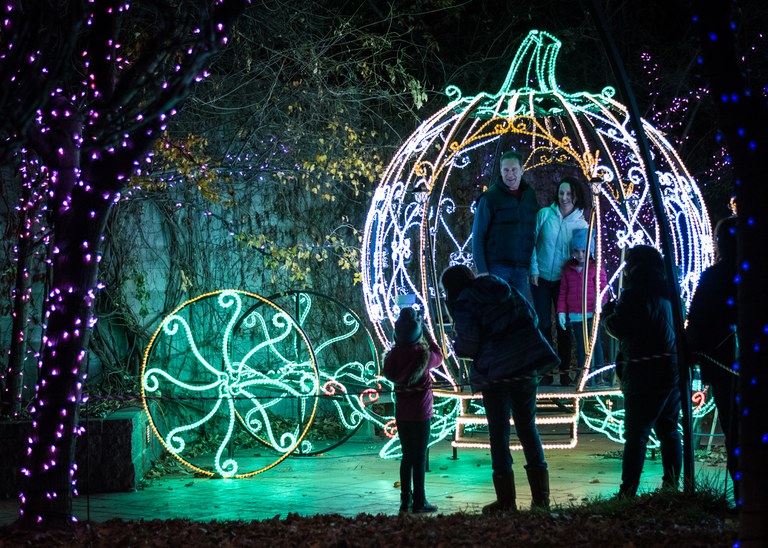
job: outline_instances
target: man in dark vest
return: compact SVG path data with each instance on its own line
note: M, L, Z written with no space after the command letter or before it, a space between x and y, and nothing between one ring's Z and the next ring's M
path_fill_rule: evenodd
M530 300L529 268L534 244L534 232L538 207L534 190L521 179L524 171L522 155L516 151L509 151L502 155L500 161L500 177L479 199L475 213L472 234L473 256L478 275L493 274L508 282Z

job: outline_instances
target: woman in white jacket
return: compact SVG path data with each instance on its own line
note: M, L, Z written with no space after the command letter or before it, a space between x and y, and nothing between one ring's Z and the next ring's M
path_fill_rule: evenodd
M584 217L582 192L578 182L572 178L566 177L560 182L553 204L540 210L537 215L534 237L535 244L531 259L530 278L534 307L539 318L539 328L547 340L551 345L553 340L552 333L553 308L557 305L563 264L570 258L570 246L573 230L589 227ZM571 335L569 326L564 330L555 322L557 333L557 350L561 361L560 384L564 386L572 384L573 380L570 375ZM552 384L553 378L549 374L542 380L542 384Z

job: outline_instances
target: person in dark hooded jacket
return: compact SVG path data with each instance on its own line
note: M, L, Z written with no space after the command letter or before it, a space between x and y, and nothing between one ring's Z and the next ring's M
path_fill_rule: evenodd
M510 448L510 412L526 459L526 471L533 498L533 506L549 507L549 476L540 438L535 422L536 416L537 370L520 370L521 355L536 355L538 346L527 347L527 341L520 341L516 334L528 329L526 338L546 347L549 359L556 365L559 361L536 327L536 315L531 304L521 293L493 274L477 277L467 266L453 266L444 271L441 282L446 294L446 303L453 322L453 348L458 356L474 358L470 379L473 391L481 391L488 426L494 485L497 500L483 508L483 513L490 514L516 510L516 493Z
M710 385L724 437L727 454L727 468L734 485L734 500L739 501L739 493L737 477L737 456L734 451L738 445L737 402L737 374L732 368L737 354L736 334L737 314L736 300L737 292L737 280L736 216L720 220L714 231L717 255L717 262L703 272L690 305L686 333L690 351L694 353L701 368L701 381Z
M433 415L433 400L431 370L439 366L443 360L442 350L434 340L426 340L421 319L413 308L408 307L402 309L395 323L394 346L385 358L382 374L395 384L395 419L402 450L402 456L400 468L401 496L400 512L424 513L435 512L438 508L428 502L425 495L426 456L430 430L430 420Z
M616 361L616 369L624 396L624 435L625 441L622 464L622 481L618 496L629 497L636 495L644 463L648 441L652 428L659 440L662 458L664 487L677 489L682 465L682 448L678 422L681 406L681 395L678 383L677 351L671 305L664 270L663 259L655 248L645 245L639 245L627 250L625 257L625 288L617 301L611 301L603 307L603 324L610 336L619 340L619 355Z

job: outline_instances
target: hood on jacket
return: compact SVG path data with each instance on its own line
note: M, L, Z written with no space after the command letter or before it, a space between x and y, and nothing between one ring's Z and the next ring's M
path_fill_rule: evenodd
M489 275L481 276L475 279L470 287L464 290L459 297L459 301L465 298L471 299L479 303L498 303L509 299L511 295L511 290L508 284L500 278L490 273Z

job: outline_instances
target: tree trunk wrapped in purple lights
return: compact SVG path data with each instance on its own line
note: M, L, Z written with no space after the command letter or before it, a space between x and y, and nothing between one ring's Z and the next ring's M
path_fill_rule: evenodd
M5 3L0 68L3 86L0 104L6 116L0 130L7 154L23 146L38 156L48 175L48 222L54 234L50 244L52 281L44 312L44 348L38 366L38 384L33 409L33 432L30 436L21 509L23 524L66 524L72 520L72 498L76 468L74 461L75 436L81 433L78 417L85 374L83 365L89 331L94 322L92 313L104 227L112 205L119 200L133 173L140 173L140 166L177 104L188 95L191 84L205 76L201 68L210 56L224 46L232 23L249 2L242 0L210 2L143 2L132 12L127 2L106 1L72 2L62 9L58 2L40 3L9 1ZM127 36L137 44L121 44L123 26L136 32Z

